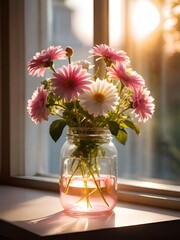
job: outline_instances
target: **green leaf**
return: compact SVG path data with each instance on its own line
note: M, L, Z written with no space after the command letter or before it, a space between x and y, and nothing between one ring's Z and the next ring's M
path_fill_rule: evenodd
M130 128L134 130L138 136L140 132L139 126L136 124L128 120L125 120L122 125L122 126L126 128Z
M109 130L111 131L112 135L117 136L118 132L120 128L118 123L114 121L110 121L108 122L109 126Z
M70 111L74 109L74 102L72 101L70 102L66 102L65 104L66 108Z
M120 129L118 132L117 137L116 135L116 139L122 144L125 145L125 144L127 140L127 133L124 129Z
M50 126L49 133L50 131L50 135L55 142L57 142L57 141L60 137L62 134L63 130L66 125L66 122L63 120L55 120Z

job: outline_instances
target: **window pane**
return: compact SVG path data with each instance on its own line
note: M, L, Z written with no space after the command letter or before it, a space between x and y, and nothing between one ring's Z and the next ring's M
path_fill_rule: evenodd
M93 0L87 0L85 4L83 0L68 0L66 1L55 1L53 7L53 25L52 44L56 45L60 44L64 49L68 46L72 47L74 51L74 55L72 59L73 61L85 59L89 60L88 59L89 54L88 52L91 47L93 43ZM66 129L65 129L62 137L56 144L49 136L48 163L48 169L49 173L54 173L59 174L59 154L61 145L65 142Z
M180 133L178 125L180 118L180 107L179 109L180 97L179 93L180 85L179 79L180 71L179 60L180 56L179 29L179 8L171 6L173 1L139 0L109 0L110 26L110 46L119 50L123 50L127 52L131 59L131 64L132 68L142 75L146 81L146 85L155 99L156 109L154 117L145 124L140 123L141 134L137 137L133 132L129 132L128 141L124 147L115 141L119 154L119 177L131 179L154 179L175 180L177 184L180 179ZM51 45L60 45L64 48L71 46L74 50L73 61L84 59L88 59L89 54L88 51L93 45L93 0L46 0L41 1L33 0L30 3L26 0L26 40L27 56L26 63L33 56L35 52L45 49ZM60 149L65 140L66 130L59 141L55 144L49 135L48 129L53 117L48 122L44 122L36 126L26 115L26 174L35 174L39 173L48 174L59 174L59 157ZM33 79L27 75L26 88L26 100L30 98L36 86L40 85L41 79ZM57 68L67 63L63 61L55 62ZM149 22L148 19L154 20Z
M180 4L175 1L159 1L137 0L121 1L125 3L120 6L118 1L114 0L110 0L110 17L110 21L115 23L111 26L110 24L110 33L113 33L114 30L123 29L123 33L116 33L121 34L122 38L119 42L115 42L110 38L110 45L119 49L125 50L131 58L131 67L143 76L152 95L155 99L156 109L154 117L145 124L140 124L141 133L140 137L130 132L126 146L119 146L119 176L124 178L137 179L145 179L149 178L154 179L175 180L177 184L180 179L180 133L179 129L180 113L180 83L179 79L180 73L180 40L179 15ZM115 12L111 10L118 8L126 22L122 21L117 17Z
M89 53L88 52L93 44L93 0L53 0L41 1L33 0L31 1L26 1L26 7L27 11L26 18L26 39L27 57L26 62L28 62L37 51L39 52L47 47L61 45L63 49L70 45L74 51L72 61L80 60L84 59L88 60ZM46 174L59 173L59 157L60 149L65 140L65 135L66 131L64 131L63 135L58 142L54 142L49 135L49 126L54 119L52 116L49 121L36 125L26 116L26 174L34 174L41 173ZM36 86L40 86L40 82L44 79L40 78L34 79L27 75L26 88L26 97L27 99L31 98L32 92L35 90ZM60 67L64 64L67 65L67 60L63 61L55 61L56 68ZM47 73L46 77L48 77Z

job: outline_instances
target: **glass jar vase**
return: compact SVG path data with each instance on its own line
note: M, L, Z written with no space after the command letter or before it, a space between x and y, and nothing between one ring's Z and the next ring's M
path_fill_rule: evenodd
M60 197L62 205L65 211L72 214L103 214L111 212L115 206L117 201L117 151L115 146L112 142L112 137L110 132L108 129L100 128L68 128L67 133L67 139L62 147L60 157Z

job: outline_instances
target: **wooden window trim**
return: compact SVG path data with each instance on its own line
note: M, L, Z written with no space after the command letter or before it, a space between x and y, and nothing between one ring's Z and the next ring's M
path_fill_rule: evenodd
M9 111L10 101L9 87L10 85L10 73L9 50L9 1L3 0L0 3L0 45L1 53L0 51L1 56L0 79L0 117L1 115L0 124L0 143L1 151L0 149L1 177L2 181L5 181L10 175L10 109Z

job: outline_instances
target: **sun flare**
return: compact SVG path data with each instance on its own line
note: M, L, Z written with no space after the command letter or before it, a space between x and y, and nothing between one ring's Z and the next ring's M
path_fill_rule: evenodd
M133 34L134 34L136 38L140 39L144 38L148 35L155 30L158 25L160 21L160 15L157 8L151 2L147 0L140 0L136 2L132 13L132 20Z

